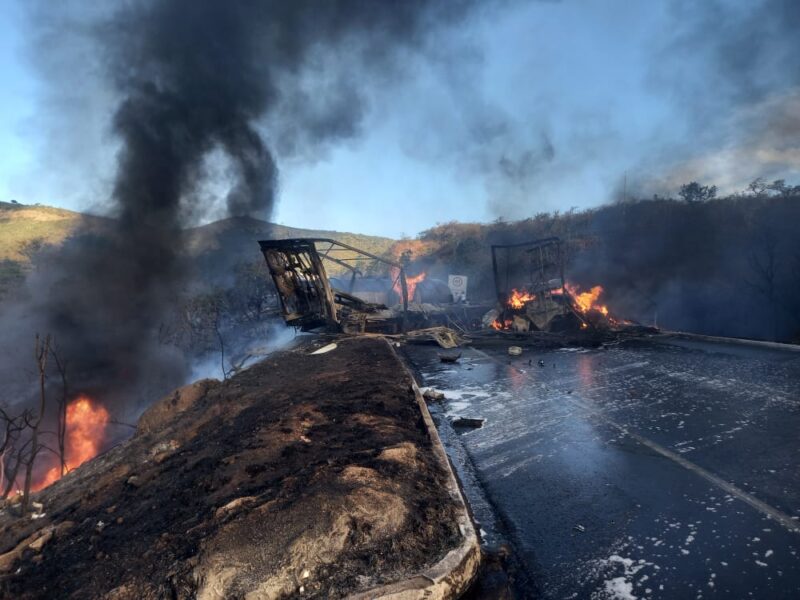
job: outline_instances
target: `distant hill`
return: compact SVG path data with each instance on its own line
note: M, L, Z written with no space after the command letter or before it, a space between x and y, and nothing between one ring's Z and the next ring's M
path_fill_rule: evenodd
M214 282L224 277L238 263L259 260L260 256L257 241L263 239L282 239L294 237L320 237L331 238L379 255L386 253L395 242L388 238L325 230L313 230L289 227L247 217L232 217L187 230L186 251L202 277ZM27 250L39 243L59 245L80 226L102 226L108 219L45 205L29 205L0 201L0 299L12 287L21 281L29 264ZM331 274L338 270L331 267Z
M224 276L235 264L261 259L257 241L267 239L282 239L304 237L330 238L347 244L377 255L384 255L396 241L389 238L326 230L313 230L289 227L275 224L249 217L232 217L187 230L187 250L195 261L199 270L205 276L215 277ZM343 270L328 262L326 267L331 275Z
M0 260L8 260L26 263L29 258L23 254L26 245L36 240L40 240L49 244L60 244L78 225L85 218L81 213L54 207L39 205L28 205L6 202L0 202Z
M27 205L9 202L0 202L0 299L10 289L24 279L24 273L29 263L29 258L25 253L25 249L36 243L59 244L82 222L83 215L73 211L41 205Z

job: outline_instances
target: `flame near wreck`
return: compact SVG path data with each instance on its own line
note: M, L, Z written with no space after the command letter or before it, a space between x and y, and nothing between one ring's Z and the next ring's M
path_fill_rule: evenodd
M565 282L565 288L573 301L575 308L582 314L586 315L592 311L596 311L600 313L604 316L609 317L609 311L607 306L599 303L599 299L604 290L602 286L598 285L592 287L589 291L583 292L579 292L579 287ZM557 289L554 293L558 293L561 291Z
M525 290L512 289L502 310L498 316L489 326L496 330L509 330L515 328L515 318L520 319L526 312L537 312L536 306L545 314L549 327L553 322L553 313L558 311L558 307L567 308L577 319L576 325L582 329L593 327L611 327L631 323L627 320L614 318L606 305L599 301L605 289L599 285L593 286L586 291L582 291L580 286L565 281L563 286L535 294ZM533 325L540 329L543 322L534 320L524 323L525 330Z
M57 464L49 468L41 479L34 482L31 489L35 491L41 490L58 480L65 474L98 455L102 449L106 440L106 429L110 419L108 411L101 405L85 395L81 395L67 405L65 414L64 465ZM54 456L53 460L58 462L58 458Z
M513 288L507 304L513 309L522 309L527 303L536 300L536 295L523 291L519 291Z
M424 272L414 276L406 275L406 279L407 297L409 302L413 302L415 298L416 290L418 284L426 279L426 273ZM396 267L392 267L390 270L390 275L392 282L392 289L396 294L398 298L403 299L403 293L400 273L400 269Z

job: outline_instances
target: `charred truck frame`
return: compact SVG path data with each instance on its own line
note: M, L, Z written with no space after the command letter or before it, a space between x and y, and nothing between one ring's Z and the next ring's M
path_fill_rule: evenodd
M408 287L404 265L378 256L336 240L325 238L296 238L281 240L266 240L259 243L280 298L282 315L287 324L305 330L321 328L348 333L397 333L406 329L408 317ZM352 294L356 278L365 276L361 269L365 263L380 264L391 273L393 289L399 290L401 311L389 309L384 303L368 302ZM334 288L331 284L324 266L325 260L343 267L350 276L347 291Z
M390 260L330 238L301 238L259 241L260 246L279 296L282 317L287 324L305 331L319 329L350 334L369 333L393 334L445 325L461 332L474 331L482 325L488 329L522 332L568 332L586 329L606 329L628 323L613 319L604 305L593 305L602 288L596 285L590 292L580 292L564 279L564 245L558 237L551 237L517 244L491 245L491 251L497 304L486 313L491 304L454 303L448 290L447 299L425 303L418 286L425 274L408 279L407 262ZM330 279L324 263L337 265L334 279Z
M518 331L538 330L543 331L561 331L587 326L584 318L574 310L566 284L564 273L564 259L561 239L556 236L527 242L491 246L492 263L497 299L501 308L491 327L498 329L511 329Z

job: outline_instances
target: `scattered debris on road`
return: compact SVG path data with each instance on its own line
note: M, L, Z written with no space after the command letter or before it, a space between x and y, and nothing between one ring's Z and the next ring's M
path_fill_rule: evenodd
M475 417L470 417L460 416L452 420L452 424L454 428L466 428L473 429L482 427L486 419Z
M423 392L423 397L428 400L440 401L445 399L445 393L429 388Z
M439 354L439 358L441 362L446 363L456 363L461 358L462 354L460 351L456 354Z
M338 347L336 343L330 343L310 353L312 355L317 355L324 354L336 349Z

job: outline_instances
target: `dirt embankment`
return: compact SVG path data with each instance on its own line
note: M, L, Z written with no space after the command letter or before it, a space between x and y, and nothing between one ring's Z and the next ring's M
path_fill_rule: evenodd
M336 350L319 356L298 352L280 354L224 382L202 381L162 400L143 416L136 437L75 471L38 495L46 516L36 520L15 518L10 509L0 512L0 597L19 598L105 598L118 600L160 598L271 598L286 597L335 598L401 579L437 562L462 541L456 518L459 508L447 490L447 473L437 464L423 420L399 361L382 340L362 339L342 341Z

